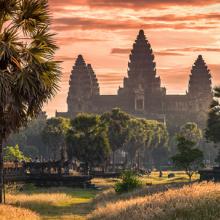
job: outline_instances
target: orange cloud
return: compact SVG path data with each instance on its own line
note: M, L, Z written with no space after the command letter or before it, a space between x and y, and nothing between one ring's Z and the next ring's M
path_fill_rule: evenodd
M220 1L218 0L189 0L179 0L181 1L173 0L137 0L139 1L133 0L89 0L87 1L90 6L97 7L115 7L130 8L134 9L135 8L139 9L140 8L166 8L172 6L203 6L220 3Z
M205 14L197 14L191 15L181 16L174 14L170 14L154 16L150 16L140 17L142 19L146 21L156 21L169 22L192 21L205 20L203 19L212 20L217 20L214 22L209 22L209 24L216 24L216 22L218 22L220 18L220 13L209 13Z
M146 23L140 22L133 20L118 20L116 21L112 19L111 20L105 19L91 18L73 17L61 17L63 18L58 18L54 19L54 22L53 29L57 31L65 31L78 29L85 30L108 30L139 29L141 28L146 30L147 29L172 29L179 30L183 29L200 30L214 29L218 27L214 26L202 25L193 24L181 23L172 23L174 24L166 23Z
M98 8L130 8L134 9L151 8L162 9L174 6L206 6L208 5L220 3L220 1L218 0L179 0L181 1L173 0L122 0L67 0L63 1L57 0L49 0L50 5L54 8L66 6L75 6L80 5Z
M184 54L175 52L171 52L164 50L166 51L158 51L154 52L155 55L162 56L184 56ZM127 48L114 48L111 50L111 54L124 54L128 55L131 51L131 49Z
M86 38L81 37L83 38L77 37L60 37L56 39L57 44L59 45L63 45L76 43L83 42L103 42L108 40L104 39Z
M191 47L189 48L178 48L166 49L165 52L179 51L184 52L199 52L203 51L210 52L220 52L220 48L214 48L198 47Z

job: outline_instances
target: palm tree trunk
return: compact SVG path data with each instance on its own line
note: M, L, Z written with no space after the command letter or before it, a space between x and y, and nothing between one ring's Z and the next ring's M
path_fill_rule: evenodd
M3 202L3 191L4 187L3 183L4 185L3 178L3 139L0 135L0 204L4 203Z

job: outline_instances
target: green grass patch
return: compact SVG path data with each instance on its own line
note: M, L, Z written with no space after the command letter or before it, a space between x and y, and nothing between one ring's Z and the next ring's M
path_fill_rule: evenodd
M69 188L62 187L58 188L37 188L31 189L33 190L28 189L22 192L13 193L8 195L7 199L9 203L15 206L25 208L35 212L40 215L41 218L46 220L53 219L64 219L68 220L77 219L85 219L85 217L91 210L93 208L91 202L97 193L97 190L81 189L75 189Z

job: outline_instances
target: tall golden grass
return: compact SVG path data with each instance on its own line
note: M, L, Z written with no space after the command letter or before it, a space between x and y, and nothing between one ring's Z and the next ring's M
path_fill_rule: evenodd
M179 188L184 186L191 183L184 183L179 182L181 183L174 183L160 184L154 185L147 187L142 186L141 188L138 188L135 190L127 193L117 194L113 188L111 188L102 192L97 195L93 201L93 204L97 207L104 206L108 203L113 202L115 202L119 200L128 200L137 197L142 197L153 194L166 191L169 189Z
M220 219L220 184L210 183L203 182L205 183L197 183L178 189L169 189L168 191L157 193L152 195L140 196L140 192L135 194L134 194L133 198L129 196L128 200L122 199L118 200L107 203L103 206L98 206L97 209L88 216L88 219L93 220L216 220Z
M3 220L38 220L41 218L38 215L31 211L27 209L19 208L8 205L0 205L0 219Z

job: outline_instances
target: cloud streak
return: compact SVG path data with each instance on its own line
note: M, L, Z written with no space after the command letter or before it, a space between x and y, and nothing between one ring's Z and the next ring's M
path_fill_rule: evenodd
M173 48L167 49L163 52L176 52L174 51L181 52L204 52L202 51L207 52L220 52L220 48L213 48L209 47L211 48L205 47L191 47L187 48Z
M61 17L63 18L58 18L54 19L54 23L53 28L56 32L57 31L80 30L120 30L139 29L141 28L146 30L153 29L170 29L181 30L185 29L190 30L202 30L213 29L217 28L216 26L204 25L193 24L181 23L172 23L174 24L166 23L146 23L140 22L133 20L118 20L116 21L112 19L111 20L105 19L91 18L75 17Z
M220 17L220 13L208 13L204 14L199 14L189 15L181 16L174 14L168 14L157 16L151 16L139 17L145 21L151 21L168 22L181 22L190 21L207 20L215 20L215 22L209 23L212 24L216 24L216 22L219 22Z
M162 51L154 51L154 54L158 56L185 56L184 54L176 52L168 51L169 50L164 50ZM111 54L123 54L128 55L131 51L131 49L129 48L114 48L111 50Z
M106 39L90 38L85 38L81 37L83 38L77 37L60 37L56 39L57 44L62 45L77 43L84 42L84 43L86 42L90 43L91 42L103 42L107 41Z
M175 6L205 6L220 3L220 1L218 0L179 0L181 1L173 0L122 0L67 0L63 1L57 0L49 0L50 5L54 8L66 6L85 6L85 5L92 8L106 8L104 9L111 8L131 8L137 10L145 8L162 9Z

